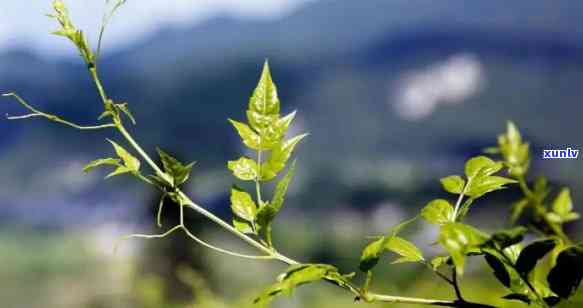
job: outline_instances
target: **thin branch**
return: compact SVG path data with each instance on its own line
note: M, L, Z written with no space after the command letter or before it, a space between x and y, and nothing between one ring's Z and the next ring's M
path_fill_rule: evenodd
M180 203L180 225L183 230L187 235L189 237L199 244L208 248L215 251L229 255L242 258L251 259L275 259L274 255L271 253L268 255L262 256L250 255L242 254L223 249L210 244L202 240L189 231L184 222L184 205Z
M107 124L92 126L83 126L63 119L55 115L46 113L38 110L30 105L23 99L15 93L6 93L1 96L8 97L14 97L18 102L32 113L18 116L8 116L7 114L7 119L11 120L15 120L31 118L36 117L43 117L51 121L59 123L81 130L96 130L108 128L116 128L115 124L111 123Z
M461 290L459 286L458 277L457 272L455 266L452 270L452 278L453 284L452 284L456 294L456 296L460 301L465 302L462 295Z
M114 246L114 253L116 253L120 244L124 241L134 238L149 239L158 239L163 238L169 235L177 230L181 228L181 227L182 226L178 225L161 234L148 235L146 234L133 234L124 236L118 240Z

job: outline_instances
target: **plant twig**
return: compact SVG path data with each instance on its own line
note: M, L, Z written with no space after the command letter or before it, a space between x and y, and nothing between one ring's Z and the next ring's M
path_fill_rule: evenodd
M16 99L19 103L27 109L33 113L17 116L8 116L7 114L7 119L11 120L15 120L31 118L36 117L42 117L54 122L60 123L80 130L96 130L108 128L114 128L115 124L111 123L107 124L92 126L87 126L79 125L69 121L63 119L55 115L46 113L38 110L26 102L25 100L15 93L6 93L1 96L8 97L12 97Z

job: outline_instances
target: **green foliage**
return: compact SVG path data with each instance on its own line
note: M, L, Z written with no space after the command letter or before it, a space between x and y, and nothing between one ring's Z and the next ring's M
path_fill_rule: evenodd
M573 206L571 198L569 189L564 187L554 200L552 204L552 212L547 213L547 216L550 221L561 224L573 221L579 219L579 214L573 211Z
M458 275L463 275L466 255L485 241L487 237L484 233L468 225L460 223L449 223L442 225L439 234L438 241L450 255Z
M297 265L293 265L284 273L279 276L276 283L265 290L260 296L255 299L255 303L260 304L264 304L270 302L277 294L283 294L288 296L292 294L295 288L301 285L318 281L331 277L335 283L346 283L347 276L340 275L337 268L331 265L325 264L299 264Z
M257 200L253 203L255 210L253 217L243 217L233 208L235 216L233 224L236 229L245 233L252 233L263 238L270 248L272 244L271 232L273 221L283 205L286 193L295 172L295 160L291 165L287 173L277 184L271 201L263 201L261 194L261 184L275 179L285 168L296 146L308 134L301 134L285 140L285 136L296 115L296 111L282 117L280 113L280 103L276 86L273 82L268 63L265 62L259 81L250 99L246 112L248 123L244 123L230 119L228 120L234 127L245 146L257 152L257 160L244 156L227 163L228 168L237 179L245 181L254 181L256 185L256 194ZM269 153L267 159L263 161L264 153ZM249 194L247 199L252 199Z
M416 217L400 223L391 229L388 235L382 236L376 240L368 244L363 251L361 256L359 268L362 272L367 272L377 265L381 254L385 251L390 251L400 256L401 257L392 262L394 263L417 262L425 261L424 260L422 253L414 244L402 238L397 236L402 229L416 220Z
M246 112L247 123L229 119L245 146L257 153L256 159L244 156L228 162L227 167L238 180L255 183L255 196L236 186L231 189L230 200L233 219L231 225L193 202L179 187L189 179L194 163L185 164L158 148L161 166L154 162L125 128L122 119L136 122L126 103L116 103L108 97L98 76L96 67L103 31L111 16L126 0L117 0L104 18L99 37L97 52L93 53L82 31L75 27L63 2L55 0L53 4L54 14L48 15L57 21L60 27L53 33L66 38L74 44L86 63L104 106L100 119L108 118L112 123L93 126L81 126L36 109L14 93L4 95L13 97L33 114L8 119L21 119L38 116L82 130L116 129L155 173L146 178L140 173L141 161L120 145L110 140L117 157L109 157L93 160L82 169L87 172L101 166L112 166L116 168L107 177L128 173L162 191L157 218L160 227L163 204L167 197L179 204L180 224L161 234L151 235L135 234L127 237L150 239L162 238L179 229L198 243L217 252L238 257L257 260L278 260L292 266L254 301L258 304L267 304L278 294L290 295L300 285L324 280L350 292L355 298L370 302L378 301L460 307L491 307L467 301L461 294L459 279L463 275L467 258L482 255L498 281L509 291L502 298L545 308L556 305L570 298L583 280L583 244L574 245L563 229L563 224L578 219L580 215L575 212L569 189L563 188L549 205L545 202L551 191L545 177L539 177L531 188L527 181L530 162L529 144L523 140L518 128L509 121L506 132L498 136L497 146L486 149L487 153L501 156L501 162L482 155L471 158L464 165L464 175L451 175L440 179L441 185L446 192L457 196L455 203L442 199L431 200L421 211L420 216L429 223L439 226L439 234L435 240L447 254L433 257L428 263L419 247L397 234L417 218L404 221L370 243L362 251L359 268L366 276L363 287L356 286L351 280L354 274L342 275L334 265L300 263L278 252L272 242L271 231L275 217L283 207L287 192L295 172L296 160L291 163L286 174L278 181L270 201L262 197L262 184L274 180L283 172L297 145L308 134L302 134L286 139L286 134L296 115L296 110L282 117L280 102L267 62L265 62L259 81L249 100ZM391 252L399 256L391 264L411 262L425 265L454 289L457 299L452 301L434 300L370 293L374 269L384 252ZM464 222L464 218L469 214L470 206L486 195L517 182L523 195L511 205L510 222L513 227L495 231L491 236ZM205 242L189 231L184 222L184 208L194 210L260 251L262 255L257 256L228 251ZM522 249L525 235L532 231L538 237ZM532 215L525 226L514 226L527 211ZM439 271L446 266L451 270L451 277ZM509 177L499 176L498 172L505 172Z
M187 181L189 177L193 167L196 162L192 162L186 165L183 164L175 158L165 152L159 148L157 148L157 151L161 160L166 177L171 187L177 187L181 185Z
M452 205L446 200L442 199L436 199L427 204L421 211L421 216L428 222L433 224L442 225L451 222L455 221L454 213L454 209Z

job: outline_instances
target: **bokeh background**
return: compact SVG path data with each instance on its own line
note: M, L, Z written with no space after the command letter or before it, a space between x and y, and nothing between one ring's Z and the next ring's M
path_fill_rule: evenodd
M229 216L228 191L234 180L226 168L226 160L237 158L243 149L227 118L243 119L248 98L256 83L264 59L269 59L285 112L299 109L293 132L308 131L312 135L296 149L300 164L287 202L275 228L276 242L281 251L304 261L336 263L344 272L355 271L367 236L380 234L402 219L410 217L435 196L445 197L437 179L461 171L465 160L493 144L509 119L515 121L533 147L532 175L547 174L556 189L563 185L571 186L577 210L583 197L582 159L561 161L541 160L542 148L583 147L583 31L583 2L531 0L495 1L366 0L362 1L304 0L144 0L130 1L118 11L106 34L100 69L105 86L114 99L127 101L139 123L132 131L150 153L158 145L182 159L199 161L186 188L196 201L228 220ZM121 139L109 132L80 132L41 120L0 121L0 300L2 308L71 307L245 307L284 268L279 264L232 259L202 248L178 235L160 241L125 241L116 255L112 251L117 238L128 233L155 233L154 215L159 194L126 176L103 181L104 170L82 175L83 164L113 152L105 137ZM56 27L44 14L50 12L50 1L3 0L0 10L0 92L16 91L34 105L80 123L94 123L102 108L86 70L67 40L47 34ZM386 256L374 289L406 295L453 297L451 291L418 265L391 266ZM510 204L520 196L516 188L493 194L474 206L468 219L487 231L504 225ZM353 307L352 298L329 285L299 289L292 298L275 301L274 307ZM493 279L483 261L474 260L465 279L464 292L474 299L496 304L505 291ZM69 0L72 18L94 43L106 3L96 0ZM248 247L196 215L188 215L189 223L205 240L248 252ZM437 230L419 222L408 234L430 256L440 252L432 243ZM8 98L0 101L1 114L21 114L21 108ZM581 239L581 223L568 224L568 232ZM164 226L170 226L177 216L169 205Z

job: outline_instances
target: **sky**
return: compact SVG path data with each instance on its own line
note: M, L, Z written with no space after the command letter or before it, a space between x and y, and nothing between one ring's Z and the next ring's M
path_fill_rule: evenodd
M126 4L118 11L117 15L112 21L104 40L105 50L110 52L116 49L121 48L141 39L144 35L162 27L179 27L188 26L222 14L226 14L242 18L277 18L292 12L306 2L315 0L128 0ZM56 40L47 33L56 28L55 22L43 15L51 12L51 6L52 0L37 0L33 1L13 0L2 0L2 5L0 11L0 52L13 47L22 47L31 48L34 52L62 55L66 55L70 48L65 42ZM84 30L91 40L95 40L105 6L105 0L65 0L76 26Z

